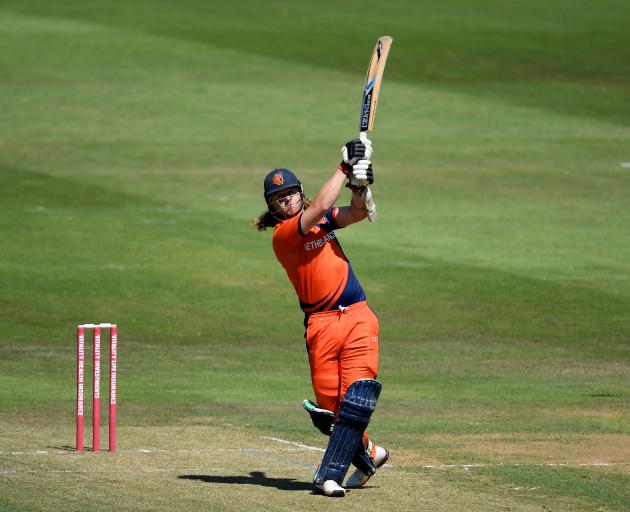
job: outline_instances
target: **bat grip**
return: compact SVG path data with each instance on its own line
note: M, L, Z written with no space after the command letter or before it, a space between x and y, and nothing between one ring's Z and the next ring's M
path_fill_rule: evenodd
M368 132L366 131L361 131L359 134L359 138L363 143L368 137Z

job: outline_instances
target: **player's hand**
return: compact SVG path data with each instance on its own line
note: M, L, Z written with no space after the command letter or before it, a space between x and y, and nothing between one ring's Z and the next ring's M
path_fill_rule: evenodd
M343 162L351 166L355 165L360 160L364 158L366 159L370 159L372 154L372 142L368 139L361 140L359 139L353 139L347 143L341 148L342 152Z
M325 435L331 435L335 416L333 412L322 408L316 403L311 400L303 400L303 407L310 415L313 425Z
M352 190L353 196L358 196L361 200L361 204L360 206L355 203L350 203L354 206L365 211L370 222L375 222L377 217L376 205L375 205L370 188L366 185L367 181L360 182L356 181L353 185L352 179L346 186Z
M360 184L366 185L368 184L372 185L374 181L373 176L373 169L371 161L368 159L362 159L355 163L352 167L352 174L350 178L350 183L354 186Z

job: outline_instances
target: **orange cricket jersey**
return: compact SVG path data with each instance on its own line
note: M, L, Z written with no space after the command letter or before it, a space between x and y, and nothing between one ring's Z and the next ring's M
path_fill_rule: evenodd
M356 276L336 237L334 230L340 228L334 223L338 208L332 208L308 233L302 234L299 222L301 214L287 220L281 221L275 228L273 236L273 247L277 258L284 268L298 296L301 307L306 314L326 311L365 300L365 293Z

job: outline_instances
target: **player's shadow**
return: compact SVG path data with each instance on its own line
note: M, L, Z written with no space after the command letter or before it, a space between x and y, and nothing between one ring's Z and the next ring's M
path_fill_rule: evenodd
M291 491L304 491L313 489L312 483L302 482L287 478L275 478L267 477L264 472L254 471L248 476L231 476L197 475L183 475L179 476L180 479L195 480L207 483L224 484L251 485L255 485L265 487L273 487L280 490Z

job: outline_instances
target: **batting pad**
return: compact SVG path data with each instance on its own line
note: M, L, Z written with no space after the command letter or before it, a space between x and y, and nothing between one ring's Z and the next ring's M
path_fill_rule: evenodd
M361 379L351 384L348 388L341 404L338 418L335 424L321 463L314 477L314 483L322 485L326 480L333 480L341 485L351 462L362 442L362 436L369 423L370 418L375 408L382 386L379 382L373 379Z

